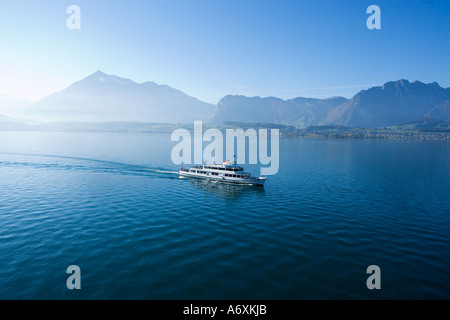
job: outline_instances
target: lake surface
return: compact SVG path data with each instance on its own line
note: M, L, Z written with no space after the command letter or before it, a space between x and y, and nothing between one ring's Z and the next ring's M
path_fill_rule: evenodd
M227 185L179 178L174 172L180 168L171 162L170 153L175 144L167 134L13 133L0 133L0 299L450 299L450 144L443 142L423 142L280 138L280 168L277 175L269 177L264 188ZM81 269L81 290L68 290L66 268L77 264ZM366 268L375 264L381 269L381 290L368 290ZM259 173L259 165L246 166L254 175Z

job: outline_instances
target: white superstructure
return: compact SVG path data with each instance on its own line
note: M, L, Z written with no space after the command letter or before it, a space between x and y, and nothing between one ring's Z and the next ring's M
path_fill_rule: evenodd
M221 182L239 184L244 185L248 185L263 186L267 178L265 177L252 177L250 173L244 172L242 167L240 167L231 162L232 161L227 160L222 164L206 164L199 166L194 166L188 169L183 169L182 166L178 174L183 177L189 177Z

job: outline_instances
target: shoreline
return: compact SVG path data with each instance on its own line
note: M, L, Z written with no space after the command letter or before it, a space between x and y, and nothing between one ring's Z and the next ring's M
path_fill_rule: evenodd
M374 128L367 128L336 126L311 126L304 128L300 128L290 125L263 123L230 123L219 125L203 124L203 130L214 129L218 129L224 132L228 129L241 129L245 131L249 129L265 129L269 130L274 129L278 129L280 138L289 137L323 138L332 139L372 139L391 140L450 141L450 125L447 121L442 127L426 127L416 123L415 125L407 124L388 127ZM26 132L30 133L47 132L98 133L171 133L177 129L185 129L192 133L195 130L193 124L170 124L156 123L122 122L116 121L114 122L88 123L82 122L61 122L37 124L26 124L6 122L0 122L0 132Z

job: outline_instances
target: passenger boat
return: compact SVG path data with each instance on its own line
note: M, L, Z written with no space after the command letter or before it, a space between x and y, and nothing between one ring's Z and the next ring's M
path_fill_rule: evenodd
M184 170L183 165L178 173L180 177L186 177L202 179L213 181L235 184L244 185L259 186L263 186L267 178L265 177L252 177L250 173L244 172L242 167L238 166L233 162L228 160L220 164L206 164L199 166L194 166Z

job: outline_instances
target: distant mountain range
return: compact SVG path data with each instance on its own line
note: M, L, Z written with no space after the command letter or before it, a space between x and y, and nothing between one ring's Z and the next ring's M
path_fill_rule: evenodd
M335 97L324 99L305 98L301 97L293 99L285 100L274 97L249 97L238 95L227 95L218 102L216 106L201 101L167 85L160 85L153 82L146 82L139 84L131 80L97 71L91 75L73 84L62 91L53 94L35 103L23 102L13 102L0 98L0 111L15 109L17 117L43 121L70 122L98 122L113 121L130 122L177 123L184 124L199 120L212 124L222 124L228 122L253 123L269 123L291 125L301 128L316 125L336 125L352 127L381 127L394 125L423 118L436 119L443 121L450 121L450 88L442 88L436 82L427 84L417 81L399 80L361 91L351 98ZM24 122L8 118L0 116L0 122Z
M389 82L380 87L373 87L367 90L363 90L350 99L339 97L324 99L318 99L298 98L285 101L277 98L268 98L236 96L226 96L219 101L216 112L212 118L212 122L221 123L228 121L280 123L305 127L311 125L338 125L356 127L380 127L389 126L426 117L449 121L450 105L450 88L442 88L436 83L425 84L417 81L411 83L405 79L393 82Z

